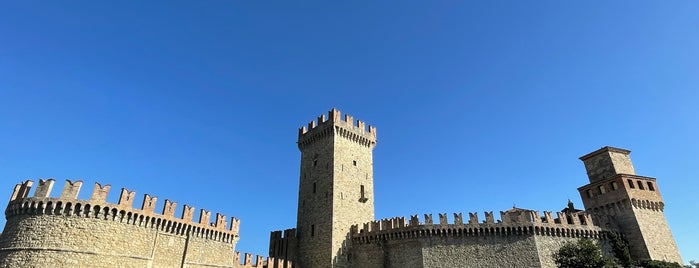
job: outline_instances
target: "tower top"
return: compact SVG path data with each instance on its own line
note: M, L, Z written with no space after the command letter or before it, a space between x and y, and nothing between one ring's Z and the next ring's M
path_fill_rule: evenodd
M354 121L353 117L346 113L343 118L340 111L332 107L327 116L323 114L318 117L317 120L311 121L305 126L299 127L298 138L298 144L300 148L312 142L317 139L333 133L337 133L347 137L359 143L372 148L376 143L376 127L369 125L362 121L358 120Z
M624 174L635 175L635 171L629 155L631 150L629 150L607 146L578 158L583 161L590 181L590 183L613 177L618 174Z

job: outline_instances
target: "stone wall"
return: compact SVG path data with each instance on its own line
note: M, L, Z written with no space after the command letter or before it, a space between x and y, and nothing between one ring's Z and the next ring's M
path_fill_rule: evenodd
M439 214L438 222L434 222L430 214L425 215L424 222L420 222L416 214L408 221L404 218L385 219L354 226L351 231L352 240L350 258L350 267L549 267L555 267L552 257L554 252L567 242L583 238L601 240L600 228L592 225L592 220L583 212L558 213L556 219L551 212L544 212L542 218L537 211L514 208L507 211L500 211L501 219L496 222L492 212L485 212L485 221L479 222L477 213L469 213L469 222L464 222L460 213L455 213L451 224L446 214Z
M214 223L209 222L210 212L203 210L199 222L191 222L191 207L185 206L182 218L174 218L171 214L174 203L166 202L163 214L157 214L152 211L156 199L145 197L142 209L130 208L134 192L123 190L119 204L109 204L105 202L106 193L94 195L91 200L77 200L77 195L82 182L67 182L59 199L49 197L54 180L41 180L33 197L27 197L33 182L29 181L17 185L5 213L7 221L0 239L0 267L234 267L238 265L234 258L235 245L238 239L238 221L233 218L229 229L224 216L217 214ZM104 187L97 184L93 193L104 192Z

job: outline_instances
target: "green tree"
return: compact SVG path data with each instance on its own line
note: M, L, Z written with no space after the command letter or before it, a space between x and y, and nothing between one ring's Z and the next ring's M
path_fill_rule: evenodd
M559 268L600 268L604 267L610 261L603 258L600 247L596 243L589 239L581 239L576 242L569 242L562 246L553 256L556 264Z
M638 265L641 267L646 268L683 268L683 266L678 263L664 261L654 260L641 260L643 261L639 261Z
M612 252L620 265L623 267L631 267L633 263L629 250L627 241L622 237L616 233L608 231L604 233L611 243L612 247Z

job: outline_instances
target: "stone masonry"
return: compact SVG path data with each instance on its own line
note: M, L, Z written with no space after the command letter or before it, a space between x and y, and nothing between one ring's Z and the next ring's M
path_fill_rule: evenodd
M118 204L105 203L110 186L96 183L90 200L77 200L82 181L67 181L59 198L50 197L55 180L40 180L32 197L27 197L34 181L26 181L16 186L6 211L7 223L0 239L0 267L232 267L237 262L234 258L235 245L238 239L239 220L231 218L230 225L224 215L217 214L210 224L211 212L202 209L198 222L192 222L194 208L184 205L182 216L178 218L173 216L176 203L166 200L161 214L153 212L158 198L146 194L141 209L131 208L135 192L122 189Z
M51 197L55 179L39 180L30 198L33 182L29 180L16 185L5 213L7 223L0 237L0 267L159 267L302 268L351 267L364 268L407 267L555 267L552 256L563 244L585 238L601 244L604 255L611 256L611 248L606 236L610 232L622 235L628 241L632 258L660 260L682 263L679 252L664 215L664 203L655 178L636 175L628 150L606 146L582 157L590 183L578 188L586 210L576 210L571 202L560 212L538 211L514 207L499 213L499 219L492 211L481 214L468 212L467 219L460 213L402 217L374 220L373 151L376 144L376 128L333 109L298 130L298 144L301 154L297 219L296 228L270 232L269 258L235 251L240 220L202 210L198 221L193 221L194 208L184 205L180 217L174 216L177 204L169 200L164 201L162 212L155 213L158 197L146 195L140 209L132 208L135 192L122 189L117 205L105 202L111 186L96 183L89 200L77 199L83 181L67 181L58 197Z

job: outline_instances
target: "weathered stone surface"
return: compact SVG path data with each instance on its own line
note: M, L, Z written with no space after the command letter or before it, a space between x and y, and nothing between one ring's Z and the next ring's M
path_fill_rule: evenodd
M184 204L180 218L175 217L176 203L166 199L161 214L156 213L157 198L146 194L141 209L133 209L135 192L122 189L118 204L105 203L110 185L95 184L90 200L76 200L83 181L67 181L59 198L49 197L55 180L40 180L33 196L28 195L34 181L27 181L16 186L6 211L7 223L0 237L0 267L255 267L278 268L355 267L359 268L416 267L555 267L552 256L565 243L588 237L601 244L604 255L610 255L611 247L602 231L621 232L629 242L631 255L637 259L651 259L678 262L682 261L663 212L664 203L655 179L636 175L627 149L605 147L580 158L584 162L590 183L579 188L586 210L576 210L571 203L562 212L540 211L517 208L501 211L499 220L493 211L485 212L480 221L477 213L469 213L466 223L461 213L425 214L422 223L417 215L374 220L373 152L377 130L334 109L299 130L298 144L301 154L297 228L271 232L268 258L235 252L240 221L202 209L198 221L193 222L194 208Z

